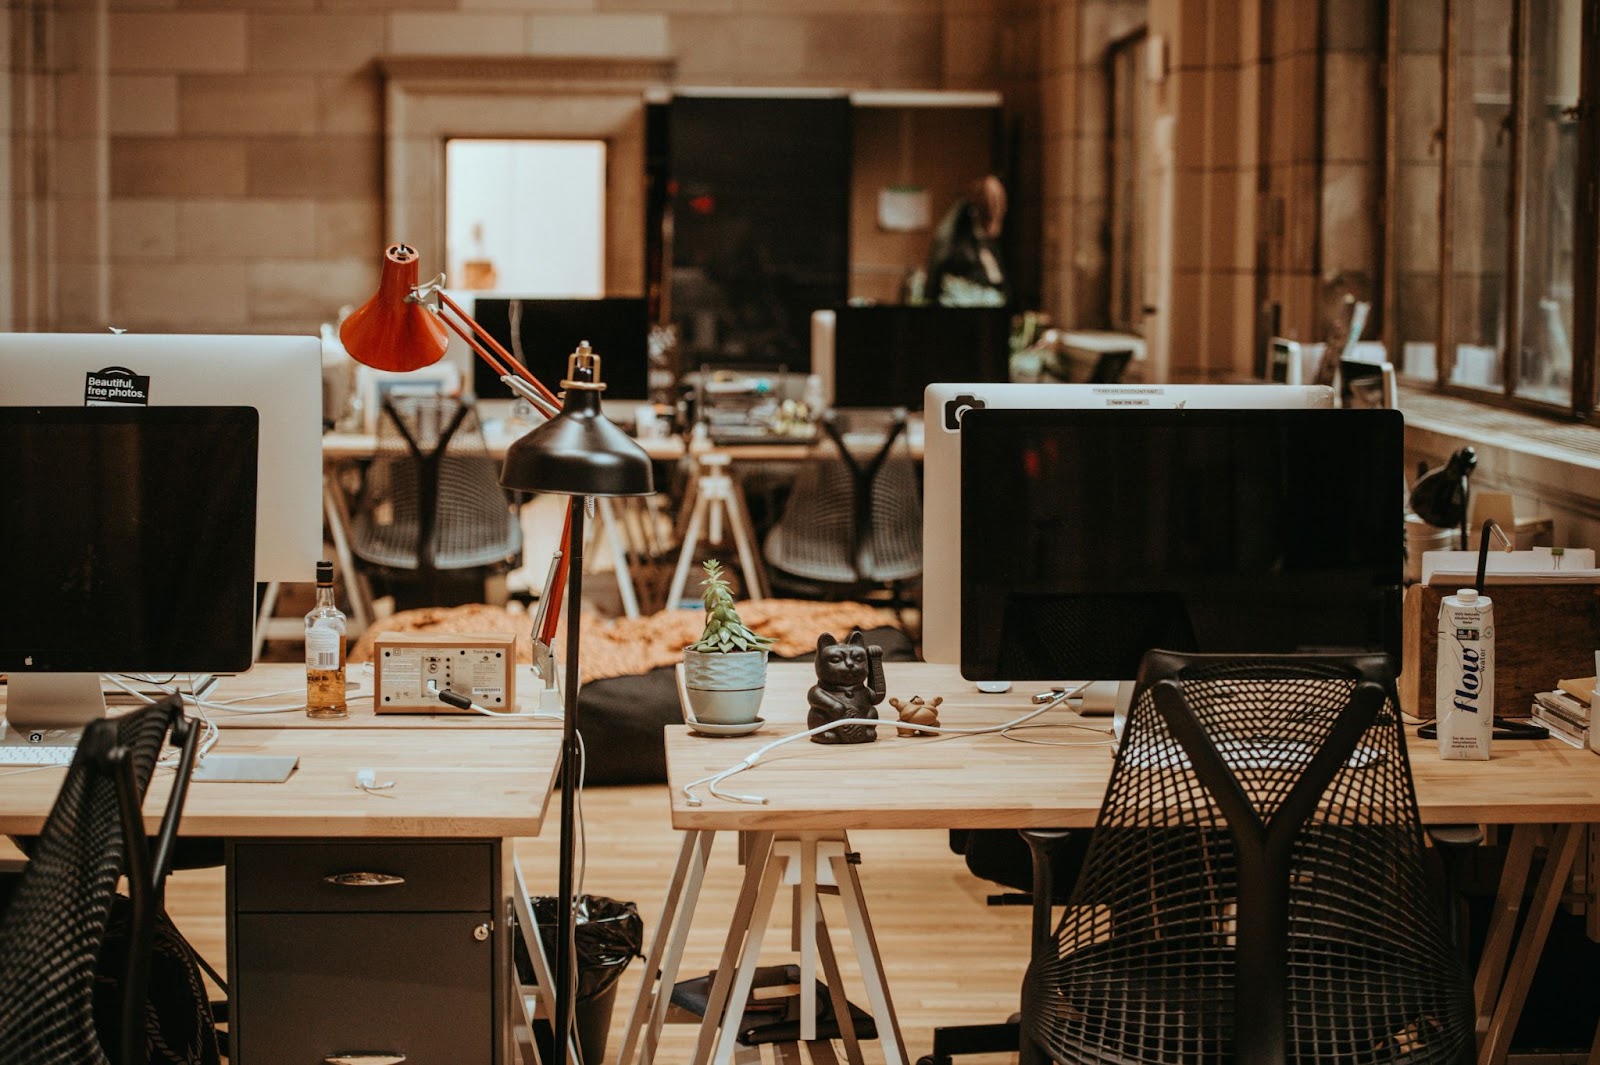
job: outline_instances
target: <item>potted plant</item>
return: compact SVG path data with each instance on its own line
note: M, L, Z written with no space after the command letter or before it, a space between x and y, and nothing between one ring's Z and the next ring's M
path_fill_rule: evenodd
M707 576L702 582L706 622L700 638L684 649L685 685L691 714L695 720L712 724L739 725L756 721L766 680L766 653L774 641L751 631L739 617L730 587L722 574L721 563L709 559L703 566Z

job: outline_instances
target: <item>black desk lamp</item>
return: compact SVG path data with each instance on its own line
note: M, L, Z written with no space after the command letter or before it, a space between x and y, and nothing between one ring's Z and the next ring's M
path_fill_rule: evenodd
M578 733L579 647L584 521L588 498L649 495L654 492L651 461L639 445L601 413L600 359L584 341L570 357L561 412L510 445L499 482L508 489L569 495L570 549L568 572L566 639L567 678L564 690L563 739L559 778L562 791L555 960L554 964L555 1012L552 1025L555 1053L564 1061L573 1016L575 967L574 912L575 811L581 761Z
M1464 447L1453 453L1444 466L1422 473L1410 491L1410 507L1424 522L1438 527L1458 529L1458 550L1468 550L1467 524L1470 476L1477 463L1475 452L1471 447Z

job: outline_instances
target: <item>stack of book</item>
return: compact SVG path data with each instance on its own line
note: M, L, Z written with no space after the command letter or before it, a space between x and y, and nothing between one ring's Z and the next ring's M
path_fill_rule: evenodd
M1589 746L1590 711L1594 693L1595 678L1582 678L1573 680L1561 680L1556 690L1535 693L1531 717L1547 727L1553 736L1576 747L1584 748Z

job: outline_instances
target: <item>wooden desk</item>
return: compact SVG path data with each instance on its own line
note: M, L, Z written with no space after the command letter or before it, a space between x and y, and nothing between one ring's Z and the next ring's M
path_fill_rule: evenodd
M221 727L215 753L297 754L300 765L284 784L192 782L180 828L182 836L220 837L226 841L230 1002L234 1065L262 1065L386 1047L412 1039L414 1047L442 1047L445 1061L507 1064L519 1060L511 1029L525 1020L515 994L508 909L515 888L511 838L539 834L559 760L560 730L540 724L454 718L393 722L356 705L348 722L308 722L303 713L248 717L214 714ZM12 773L0 768L0 833L37 834L66 770L51 768ZM305 685L301 666L264 667L221 683L216 699ZM324 878L357 870L399 875L404 882L390 887L341 887ZM170 788L171 773L158 769L146 805L148 826L154 831ZM394 787L370 794L354 786L355 771L366 766Z
M1034 746L997 736L900 738L886 728L872 744L827 747L801 740L772 752L758 765L724 783L723 790L766 798L765 806L722 800L697 789L700 805L691 805L683 785L730 767L768 742L804 730L805 692L815 680L810 665L773 664L769 671L760 732L741 738L703 738L678 725L667 729L667 756L673 825L695 838L734 829L770 849L772 837L817 835L869 828L1066 828L1094 825L1112 766L1112 747L1091 732L1052 728L1051 740L1087 740L1085 747ZM1484 1062L1502 1062L1585 824L1600 823L1600 757L1553 740L1497 744L1489 762L1442 761L1434 743L1411 739L1409 749L1422 819L1429 824L1477 823L1525 826L1512 833L1507 866L1476 987ZM952 666L889 663L885 668L891 696L944 696L940 721L955 727L1003 723L1027 713L1035 687L1023 684L1003 695L983 695ZM1521 937L1514 932L1537 841L1548 833L1548 849ZM1093 728L1109 728L1110 720L1052 711L1039 721L1081 721ZM730 929L725 964L744 956L746 929ZM747 865L746 888L756 906L760 872ZM735 924L751 915L742 896ZM704 859L688 854L679 875ZM648 1005L636 1008L642 1024L654 1014ZM878 1008L891 1008L885 990ZM680 899L669 891L670 911ZM645 1047L653 1046L645 1023Z

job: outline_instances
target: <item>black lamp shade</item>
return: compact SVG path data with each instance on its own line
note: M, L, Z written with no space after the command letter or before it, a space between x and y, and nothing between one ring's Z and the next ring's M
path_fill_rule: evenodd
M582 496L640 496L654 493L652 462L640 446L601 412L599 391L572 389L565 394L565 406L556 416L513 443L508 450L501 473L500 485L515 490Z

